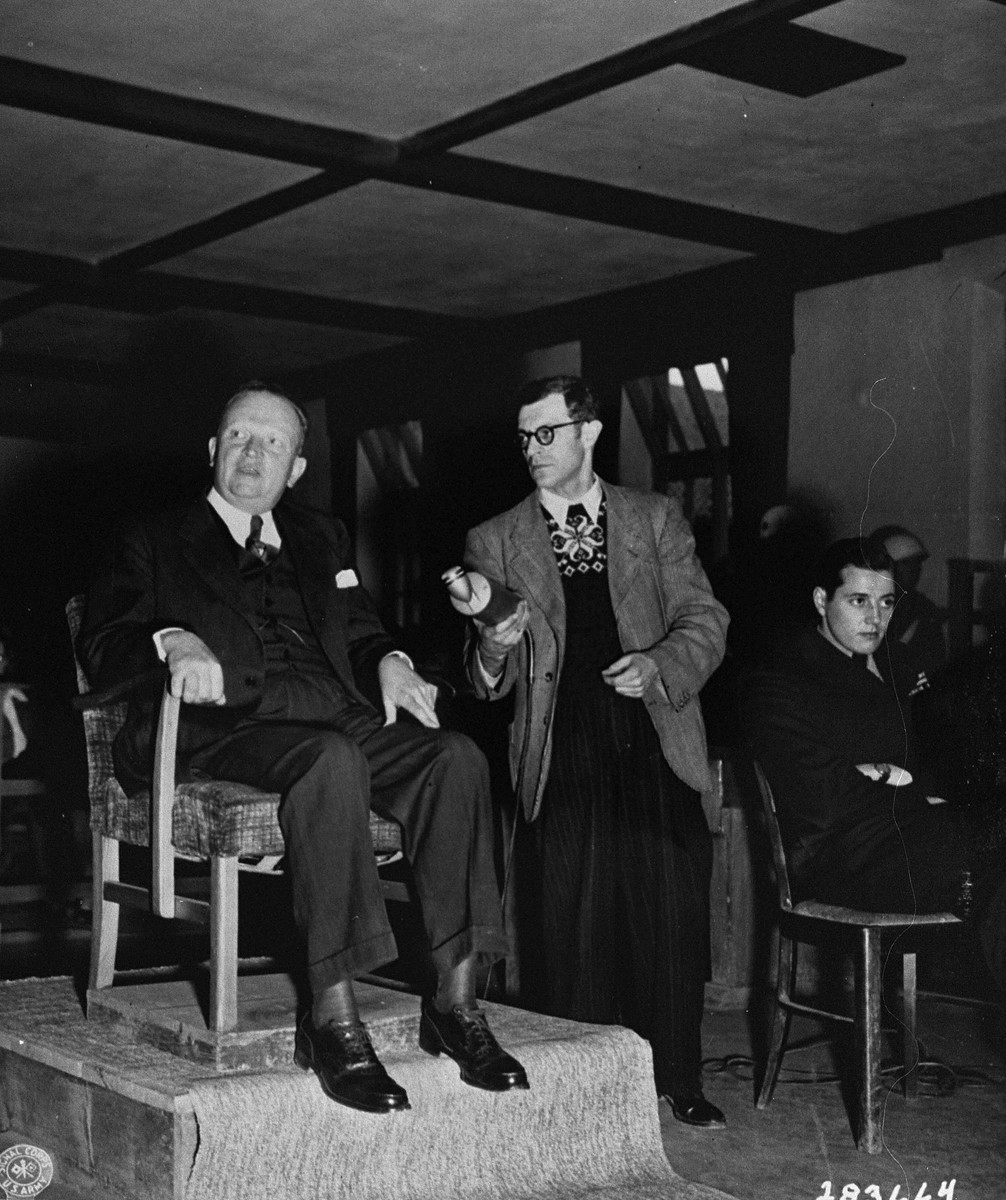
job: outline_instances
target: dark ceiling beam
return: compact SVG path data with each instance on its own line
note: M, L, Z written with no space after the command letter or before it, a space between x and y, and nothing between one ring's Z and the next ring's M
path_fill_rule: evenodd
M101 266L121 270L138 270L182 255L309 204L368 178L367 172L348 169L344 171L325 171L286 187L266 194L174 231L104 259Z
M674 324L673 338L683 337L678 326L689 325L691 312L717 313L718 325L706 334L694 327L685 340L712 355L731 354L730 337L735 333L742 341L747 337L752 311L766 293L788 293L933 261L940 257L939 230L949 235L951 244L989 235L991 214L998 216L999 232L1006 232L1005 198L997 195L981 202L832 238L827 252L795 258L784 254L749 256L719 265L483 322L476 333L488 351L505 344L515 350L529 350L596 335L614 344L636 337L658 341L659 325L667 342L669 320ZM343 373L356 368L363 372L380 362L381 351L367 351L358 356L322 364L291 375L290 386L300 386L301 376L320 392L332 387ZM467 345L468 352L478 352L475 337ZM967 222L963 233L956 228L957 221ZM402 347L400 354L412 354L410 347Z
M403 158L382 178L414 187L590 221L752 253L789 253L820 252L836 239L834 235L811 228L617 186L447 152L414 160Z
M912 265L938 258L946 247L994 237L1006 233L1006 193L999 193L940 209L896 219L846 235L841 239L840 252L848 270L854 273L852 277L876 271L862 269L872 264L881 264L880 269L893 269L886 262L898 267L906 254L913 257ZM808 262L807 269L813 271L813 264Z
M889 222L847 234L832 236L819 253L794 256L768 254L736 261L500 319L491 325L495 337L513 338L528 347L545 345L572 337L587 324L611 330L620 313L630 325L654 311L665 314L695 303L699 293L714 305L719 294L720 304L749 303L763 281L795 291L922 265L939 260L946 247L1006 234L1006 192L985 198Z
M938 260L944 248L1006 233L1006 193L996 195L832 238L828 252L795 259L765 254L618 290L484 322L466 345L468 353L490 352L505 344L514 350L533 349L580 338L593 332L617 343L621 333L652 324L655 316L666 327L671 313L714 312L721 316L719 331L711 332L709 354L729 353L730 331L746 338L751 308L768 289L775 293L813 288ZM291 373L286 381L293 388L306 386L323 395L350 371L378 373L388 353L415 367L413 355L457 352L451 347L407 345L391 351L370 351ZM704 337L699 331L689 340L700 343Z
M135 271L179 256L332 194L340 187L348 187L368 177L365 172L347 169L343 172L321 172L288 187L271 192L207 218L103 259L97 266L102 270ZM36 289L0 303L0 323L25 315L52 302L52 296L44 289Z
M680 55L761 21L786 20L829 5L835 0L750 0L745 4L680 29L427 130L397 145L391 140L283 119L0 55L0 102L62 117L323 168L321 173L110 257L102 266L124 272L152 266L289 212L376 175L411 186L437 187L446 192L719 245L747 253L780 252L779 234L800 242L800 228L585 181L566 180L472 159L466 165L442 156L425 170L414 160L422 154L440 150L671 64ZM22 316L50 302L49 292L39 290L0 307L0 321ZM394 166L401 160L404 168L396 181ZM553 179L564 188L552 190Z
M311 143L310 160L324 172L233 208L107 259L103 266L136 270L175 257L312 202L371 177L497 202L718 245L751 253L777 249L786 238L817 238L813 230L622 188L538 172L491 161L445 154L422 158L413 152L400 157L392 142L329 129L330 139ZM22 62L0 58L0 100L134 130L156 131L194 143L219 146L231 137L231 126L237 121L246 152L264 154L294 163L304 163L303 133L319 128L201 101L189 100L62 70ZM676 39L689 33L689 45L706 36L717 36L721 23L702 22L669 36ZM750 21L767 5L774 8L781 0L757 0L741 7ZM9 78L4 72L12 62L17 68ZM136 109L142 109L144 121L137 120ZM63 91L51 92L58 82Z
M725 35L735 34L754 24L770 20L786 21L832 6L838 0L748 0L743 3L703 19L517 92L409 137L399 143L401 155L410 156L443 151L668 67L689 51Z
M353 165L365 169L388 167L398 156L397 144L392 140L249 111L215 102L176 95L0 55L0 103L67 118L266 158L318 167Z
M670 64L676 56L757 22L789 19L830 5L836 0L750 0L746 3L663 36L421 132L402 142L275 117L200 99L184 97L0 55L0 103L77 120L321 168L324 173L256 199L114 256L107 264L125 270L153 265L233 234L355 184L374 174L394 180L393 167L401 156L413 159L427 152L442 151L483 134ZM700 211L681 202L663 216L641 214L653 206L651 198L639 201L640 220L667 224L659 232L703 241L695 220ZM727 247L757 252L768 229L750 217L756 244L745 247L740 232L728 232ZM605 207L603 196L574 200L600 219ZM416 176L414 164L409 164L401 182L412 184ZM714 209L710 230L724 227ZM675 215L682 220L682 232L672 233ZM531 207L538 207L545 202L540 195ZM441 174L452 164L440 163Z
M236 283L224 283L162 272L147 271L125 275L62 256L44 254L0 247L0 277L46 286L51 297L65 302L132 311L160 311L182 307L214 310L406 337L442 337L463 336L474 324L464 319L418 310L324 297Z

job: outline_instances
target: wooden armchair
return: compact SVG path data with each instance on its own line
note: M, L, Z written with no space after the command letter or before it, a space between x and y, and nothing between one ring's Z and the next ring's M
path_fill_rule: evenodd
M125 720L128 694L149 679L145 676L100 693L92 692L75 654L79 695L76 704L83 714L88 765L93 851L93 917L88 995L113 986L120 905L134 906L160 916L208 924L210 931L210 990L209 1029L221 1034L237 1027L238 923L238 872L241 859L257 860L254 870L274 869L285 850L277 816L280 797L243 784L218 780L175 783L175 756L181 700L171 695L165 681L156 735L152 790L128 797L113 773L112 742ZM210 861L210 899L179 894L175 881L175 858ZM123 842L152 849L150 880L142 886L121 881L119 874L119 844ZM401 854L399 825L371 814L370 822L375 854L384 859ZM74 644L82 621L83 597L73 597L65 608ZM382 880L385 898L408 899L405 884Z

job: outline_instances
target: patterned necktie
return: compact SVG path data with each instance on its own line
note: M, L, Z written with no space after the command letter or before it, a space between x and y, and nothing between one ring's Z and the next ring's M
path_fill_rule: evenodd
M263 517L254 513L251 517L250 533L245 543L245 549L265 565L269 565L277 555L278 551L275 547L270 546L261 540L261 534L263 526Z

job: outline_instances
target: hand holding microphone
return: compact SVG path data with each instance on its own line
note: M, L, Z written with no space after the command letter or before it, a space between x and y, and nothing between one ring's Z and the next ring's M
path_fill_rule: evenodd
M475 571L466 572L460 567L453 567L441 576L447 586L452 606L457 610L475 621L479 635L479 653L488 674L499 674L510 650L519 642L527 625L529 614L528 605L519 594L509 589L500 582Z

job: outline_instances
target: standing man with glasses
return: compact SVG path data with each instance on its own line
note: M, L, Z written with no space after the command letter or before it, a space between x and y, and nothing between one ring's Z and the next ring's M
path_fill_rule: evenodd
M467 648L467 671L479 697L495 700L516 693L509 754L515 789L533 833L535 875L540 889L541 962L541 1004L554 1015L592 1022L628 1024L652 1044L657 1092L668 1097L676 1119L702 1127L721 1127L726 1119L702 1094L700 1029L709 959L709 891L712 843L698 794L711 783L698 693L723 656L728 615L714 597L694 550L694 538L675 500L606 483L593 474L593 450L602 429L595 400L581 378L562 376L527 383L518 394L517 440L537 489L518 506L468 532L465 565L503 582L524 598L514 615L492 627L476 623Z

